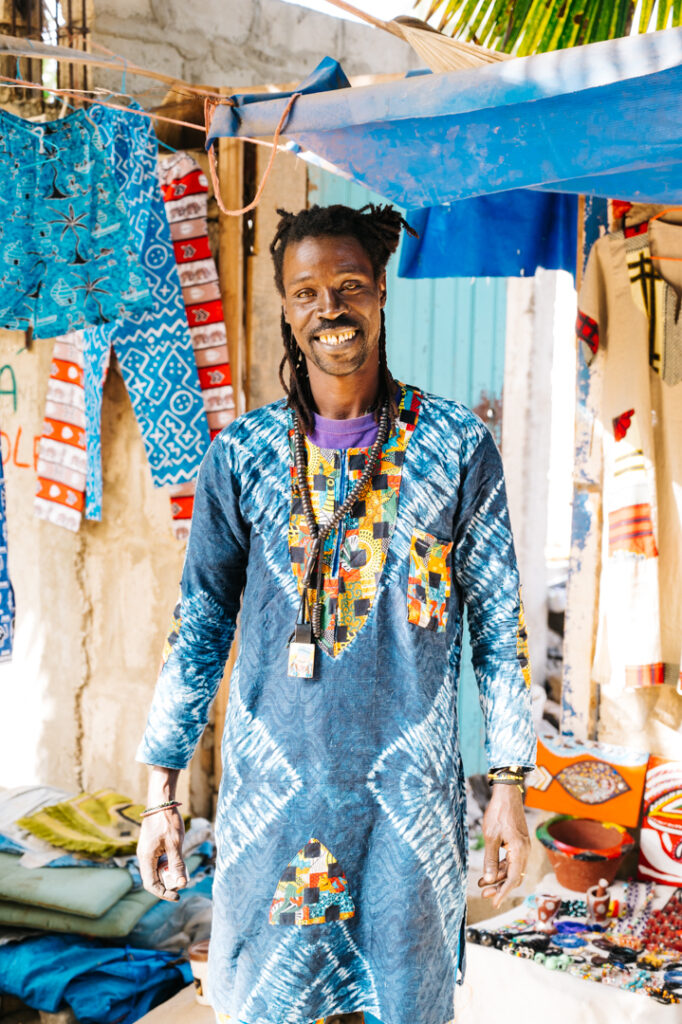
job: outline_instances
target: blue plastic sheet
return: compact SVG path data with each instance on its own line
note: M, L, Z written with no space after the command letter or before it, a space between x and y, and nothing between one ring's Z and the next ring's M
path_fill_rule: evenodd
M404 208L423 208L519 188L667 203L682 203L682 103L682 29L673 29L502 62L469 71L419 76L363 87L348 87L337 63L326 58L302 88L307 92L296 100L284 131L287 137ZM206 144L223 135L272 136L287 103L286 96L275 97L234 97L236 106L216 109Z
M125 947L113 947L79 937L47 935L0 947L0 991L18 997L32 1008L53 1013L69 1005L81 1024L132 1024L152 1008L171 997L192 980L191 968L188 963L171 954Z
M515 190L511 192L459 201L446 206L407 211L407 221L417 230L419 238L404 235L398 275L410 278L532 276L538 267L553 270L563 269L575 274L577 246L577 196Z

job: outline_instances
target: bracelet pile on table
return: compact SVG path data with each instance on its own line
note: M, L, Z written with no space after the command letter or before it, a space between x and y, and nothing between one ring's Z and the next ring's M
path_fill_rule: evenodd
M556 930L552 935L540 930L535 915L536 897L530 896L520 908L527 916L493 930L477 927L466 928L468 941L532 960L550 970L564 971L574 976L627 990L641 992L662 1003L669 1004L682 1002L682 889L675 889L663 908L653 910L655 887L648 883L627 882L624 901L611 903L609 912L612 917L606 926L587 921L587 906L584 900L562 901L553 924Z

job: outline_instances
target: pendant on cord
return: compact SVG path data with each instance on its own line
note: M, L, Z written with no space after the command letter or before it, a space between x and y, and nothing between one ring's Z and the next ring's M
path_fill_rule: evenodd
M313 625L309 617L309 587L313 572L318 562L319 544L315 543L304 574L302 594L295 630L289 642L288 667L288 677L310 679L314 675L316 643L313 634Z
M315 658L315 644L312 637L312 628L310 622L305 623L297 623L292 639L289 643L288 672L289 677L309 679L313 677Z

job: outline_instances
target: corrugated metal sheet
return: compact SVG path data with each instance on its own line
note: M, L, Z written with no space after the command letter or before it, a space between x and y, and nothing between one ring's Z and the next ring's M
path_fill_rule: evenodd
M489 425L499 442L504 361L506 305L506 281L502 279L440 279L410 280L397 277L398 259L396 255L389 265L387 276L387 355L392 372L399 379L445 397L458 400L475 409ZM463 655L460 695L460 730L465 771L469 774L485 770L482 721L467 638ZM369 202L386 202L382 197L340 177L311 166L309 170L309 203L323 205L341 203L358 208Z

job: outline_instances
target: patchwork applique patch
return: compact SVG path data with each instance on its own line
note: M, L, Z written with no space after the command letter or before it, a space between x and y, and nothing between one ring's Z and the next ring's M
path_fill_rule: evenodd
M181 594L178 599L173 611L169 628L163 647L161 666L165 665L179 637L181 625Z
M408 621L423 628L441 633L446 628L448 616L448 605L451 589L451 570L447 560L453 546L453 542L443 542L423 530L415 530L411 539L407 602L408 606L407 616Z
M308 925L330 923L354 917L355 906L349 892L346 877L332 853L317 839L311 838L290 862L281 877L269 913L269 923L273 925Z
M367 487L339 529L328 536L323 553L323 584L320 647L335 657L355 636L364 624L373 604L396 519L405 451L418 419L421 396L417 390L402 386L397 423L383 448L379 462ZM363 474L369 449L349 449L346 453L318 448L306 438L308 484L317 522L325 522ZM292 486L292 500L289 530L290 562L300 590L302 577L312 544L304 513L293 457L293 429L290 433ZM312 600L318 599L314 590Z
M531 685L531 670L530 666L528 636L523 603L520 597L519 602L519 619L517 633L517 656L522 672L526 686L529 690Z
M649 503L642 503L635 505L628 506L608 513L609 535L609 554L613 556L617 552L624 552L649 558L656 557L658 553L654 533L651 507Z
M577 315L576 328L576 333L583 346L583 351L586 363L589 366L598 351L599 343L599 330L597 322L592 318L585 314L579 311Z

